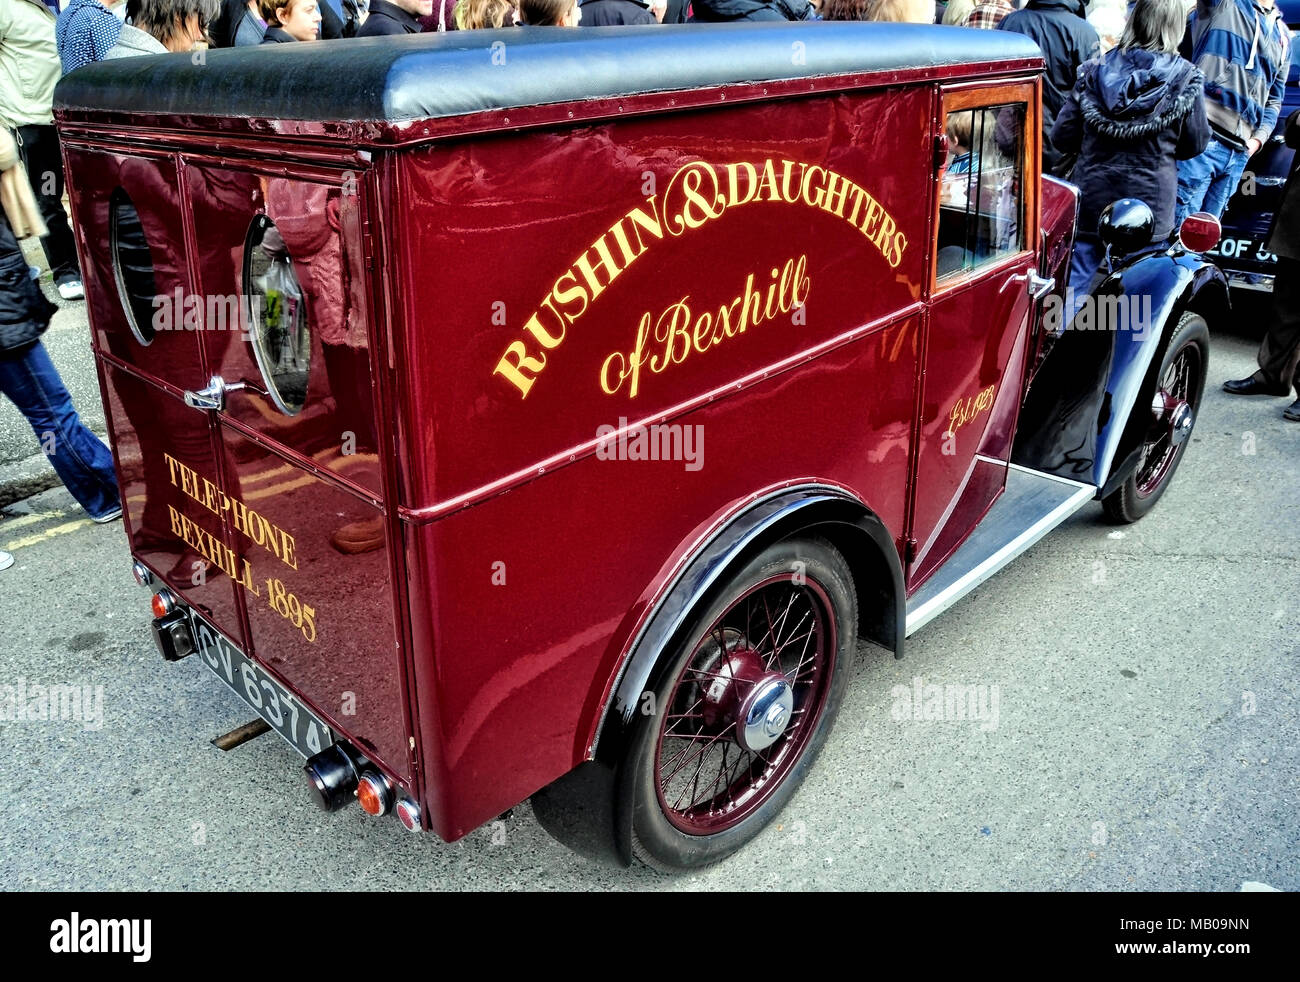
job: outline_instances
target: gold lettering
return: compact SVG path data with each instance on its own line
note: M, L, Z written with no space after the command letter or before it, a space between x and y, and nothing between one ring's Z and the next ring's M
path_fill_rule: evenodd
M757 171L753 164L748 162L739 162L725 165L728 176L728 207L747 203L753 199L757 190ZM738 173L740 168L744 168L746 176L746 187L747 193L743 199L739 197L738 182Z
M821 208L825 195L825 186L821 185L817 189L816 198L809 197L809 190L815 173L826 175L827 171L819 166L813 165L807 168L804 174L801 192L804 203L812 208Z
M626 361L623 355L616 351L608 355L602 365L600 376L600 385L604 392L611 395L617 392L625 378L624 369ZM619 381L611 387L609 383L609 368L616 358L619 366Z
M702 161L687 162L672 175L661 199L655 194L625 213L559 274L516 340L510 343L493 370L526 397L549 361L544 353L559 348L571 327L633 262L646 253L653 242L681 235L722 215L726 208L755 201L798 203L833 214L859 229L892 268L900 265L908 242L890 214L862 187L841 174L815 164L783 158L765 158L761 164L744 160L715 165ZM665 310L657 320L647 313L642 341L649 338L653 324L655 352L633 362L622 352L607 357L600 368L601 390L613 394L628 380L634 395L641 365L647 362L655 373L681 361L690 350L704 352L718 343L800 305L809 288L805 262L795 260L775 272L766 292L755 291L751 275L743 293L717 312L695 317ZM190 492L186 472L177 466L171 476ZM544 325L543 311L556 323L553 329ZM685 297L677 310L686 308Z
M830 172L827 184L826 195L822 210L842 218L848 190L848 181L835 172Z
M873 198L868 195L867 198L868 204L864 215L862 224L859 227L862 232L868 239L872 239L874 234L874 227L884 213L878 202Z
M769 158L765 161L755 197L761 198L766 187L767 191L767 201L780 201L780 192L777 185L773 161Z
M786 203L795 204L799 198L802 181L802 173L807 167L806 163L801 162L799 166L801 170L801 179L792 192L790 180L794 167L794 162L787 159L782 161L783 169L782 173L781 196Z
M640 256L648 247L641 234L643 230L651 234L658 240L662 240L664 233L656 209L656 195L648 199L650 206L649 214L639 207L633 207L624 218L631 221L633 230L636 235L638 249L636 255Z
M696 320L693 333L693 343L695 350L704 353L711 345L711 340L707 340L712 326L712 316L705 311Z
M613 283L621 271L609 248L604 236L601 236L588 251L579 256L575 264L576 268L583 276L587 284L593 302L605 288ZM606 272L607 282L601 283L597 273L601 268ZM560 336L553 344L544 345L548 348L553 347L563 340L563 330ZM592 251L596 252L597 260L593 263L589 256ZM527 328L531 329L531 321Z
M588 304L588 295L586 290L578 284L575 272L570 269L557 278L553 286L551 297L563 307L575 301L581 301L581 307L574 313L570 314L566 309L562 312L570 325L587 310ZM561 286L566 280L574 285L570 288L561 290Z
M517 340L510 344L494 370L494 374L500 374L519 389L521 396L526 398L529 390L536 380L536 376L545 368L545 355L535 358L528 355L522 342ZM525 371L531 373L532 378L524 374Z
M745 330L769 322L776 312L788 313L805 302L810 290L806 255L802 254L773 269L765 297L754 290L754 273L748 274L743 290L728 303L718 305L716 318L708 312L693 316L686 296L664 309L655 320L649 312L643 314L638 325L636 344L629 355L616 351L607 355L601 365L599 380L602 391L610 395L617 393L626 381L631 380L629 398L635 398L639 391L640 367L648 362L650 371L658 376L671 366L681 364L694 354L702 355ZM646 350L653 322L654 354ZM739 303L741 310L739 325L733 328L734 312Z

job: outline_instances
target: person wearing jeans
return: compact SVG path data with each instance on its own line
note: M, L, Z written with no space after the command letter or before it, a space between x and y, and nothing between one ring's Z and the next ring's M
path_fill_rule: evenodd
M1280 113L1291 56L1290 31L1273 0L1198 0L1190 28L1191 60L1205 76L1206 113L1213 135L1203 155L1179 163L1178 200L1174 228L1179 227L1188 215L1202 210L1220 218L1237 187L1249 161L1271 135Z
M0 119L13 135L47 230L41 241L56 285L63 299L74 300L84 297L74 238L63 205L64 177L59 142L52 116L53 92L63 70L55 40L56 20L50 9L38 0L6 0L0 7Z
M0 346L0 393L12 400L29 422L40 445L69 491L96 522L108 522L120 517L122 512L112 458L108 448L82 423L56 369L38 336L48 323L56 307L47 301L34 281L6 216L0 211L0 340L33 334L37 338L8 347Z
M60 478L73 496L96 522L103 523L120 517L121 509L111 453L102 441L81 421L57 370L40 340L16 357L0 356L0 392L13 401L28 421Z
M1237 149L1212 136L1203 154L1178 164L1178 210L1174 227L1178 228L1190 213L1202 211L1221 217L1238 185L1253 152L1249 149Z
M16 134L20 155L35 192L39 208L48 230L41 241L55 284L64 300L76 300L85 297L74 237L62 200L64 192L64 175L58 135L53 125L28 125L19 127Z

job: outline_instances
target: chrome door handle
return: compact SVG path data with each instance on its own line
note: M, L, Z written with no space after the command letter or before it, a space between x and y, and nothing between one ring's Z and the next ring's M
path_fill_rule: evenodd
M1039 277L1035 271L1028 272L1027 289L1031 298L1036 301L1041 300L1056 287L1055 277Z
M1007 285L1016 282L1025 282L1028 293L1033 300L1039 301L1055 288L1056 283L1054 277L1043 278L1038 275L1036 271L1031 270L1021 274L1014 274L1007 279L999 293L1006 289Z
M224 410L225 406L227 393L244 389L247 384L243 382L227 383L222 377L214 375L210 379L208 386L196 391L186 390L183 397L187 406L202 410L212 410L219 411Z

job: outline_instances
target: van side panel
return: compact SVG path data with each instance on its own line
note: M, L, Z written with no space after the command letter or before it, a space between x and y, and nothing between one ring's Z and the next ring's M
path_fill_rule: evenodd
M927 272L928 203L917 182L933 170L930 89L916 86L626 120L563 131L491 136L418 149L401 155L398 282L403 284L407 350L398 368L408 454L421 465L409 474L408 507L446 510L593 447L601 424L615 427L678 412L838 343L920 301Z
M414 617L429 627L414 639L417 691L427 787L439 787L445 810L430 809L436 832L450 839L473 830L582 761L608 685L646 610L641 596L654 591L664 560L722 515L741 511L755 491L788 482L840 482L864 499L891 530L902 530L910 437L904 424L912 403L918 318L910 318L819 357L811 363L687 414L674 422L692 429L703 450L701 470L687 470L688 461L604 460L592 455L477 505L425 525L411 526L407 563L429 588L427 606ZM862 421L858 429L827 425L828 414ZM794 437L775 445L769 421L776 421Z
M675 556L685 558L714 521L743 510L755 494L793 482L837 483L869 505L900 541L905 517L923 280L928 274L928 202L916 187L932 167L928 89L917 87L632 119L556 133L496 136L416 150L401 157L395 282L402 284L406 330L395 373L407 475L405 514L412 593L413 646L424 775L433 828L447 839L462 835L566 772L584 759L611 680Z

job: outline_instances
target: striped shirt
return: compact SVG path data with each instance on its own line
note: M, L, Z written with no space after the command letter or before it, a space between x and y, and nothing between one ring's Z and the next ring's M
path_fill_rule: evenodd
M1192 60L1204 74L1207 117L1217 137L1233 147L1244 148L1251 137L1265 143L1273 131L1281 107L1291 55L1290 32L1279 10L1252 0L1198 0L1192 27Z

